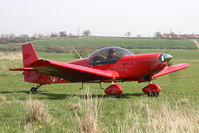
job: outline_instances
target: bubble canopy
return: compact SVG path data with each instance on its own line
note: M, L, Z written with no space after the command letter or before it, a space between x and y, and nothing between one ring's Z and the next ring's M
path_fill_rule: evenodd
M97 50L89 56L88 56L87 60L89 64L94 65L108 64L112 64L117 62L121 57L129 55L133 55L134 54L129 51L129 50L119 47L112 46L110 47L105 47Z

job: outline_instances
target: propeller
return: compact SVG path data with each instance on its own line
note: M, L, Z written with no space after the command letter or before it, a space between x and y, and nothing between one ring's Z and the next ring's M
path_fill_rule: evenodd
M163 54L161 58L162 63L163 62L167 61L168 63L173 57L169 54Z
M169 61L173 58L170 54L162 54L159 58L160 62L165 63L163 62L167 62L167 66L171 66L173 64Z
M174 63L170 60L173 58L170 54L163 54L164 61L167 61L167 66L172 66L173 64Z

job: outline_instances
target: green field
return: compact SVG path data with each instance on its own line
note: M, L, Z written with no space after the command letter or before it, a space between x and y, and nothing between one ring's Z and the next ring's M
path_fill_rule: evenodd
M142 39L122 38L67 38L65 39L55 39L43 40L39 40L31 42L35 45L36 49L40 51L41 52L55 52L59 53L62 52L62 53L70 51L72 46L78 48L93 49L102 47L107 46L118 46L130 49L196 49L196 47L194 43L190 40L176 40L156 39ZM0 45L0 51L18 51L20 50L20 46L15 46L6 44L4 45Z
M157 52L170 53L174 57L173 64L183 63L187 63L191 66L187 69L163 76L154 80L153 82L159 84L162 89L159 98L154 98L148 97L142 93L141 89L149 83L125 82L119 84L124 88L124 92L121 98L119 99L114 98L104 95L104 90L99 89L99 84L85 84L84 90L79 90L81 83L67 84L58 84L42 86L36 94L29 95L29 91L35 84L24 82L22 72L12 72L8 71L8 68L13 67L22 67L21 53L4 52L0 52L0 62L1 60L0 71L0 130L2 133L6 132L53 132L51 133L60 132L120 132L124 133L131 132L199 132L199 93L198 89L199 83L199 74L198 70L199 66L199 50L164 50L158 49L154 50L138 49L132 49L131 51L136 54ZM72 53L48 53L38 52L39 57L51 59L59 61L69 61L77 59ZM109 83L102 84L103 88L109 87Z
M120 46L128 48L133 48L133 49L137 48L158 49L194 49L196 48L194 43L189 40L173 40L155 39L137 39L119 38L83 38L75 39L77 38L73 38L71 39L65 39L47 40L37 41L33 42L33 44L41 46L50 45L72 46L86 46L95 47L112 46Z

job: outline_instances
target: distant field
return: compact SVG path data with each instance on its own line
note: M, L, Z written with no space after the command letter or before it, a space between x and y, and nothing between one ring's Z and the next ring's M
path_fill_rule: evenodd
M193 42L192 42L189 40L172 40L154 39L137 39L119 38L78 38L80 39L75 38L73 39L63 39L51 40L47 40L37 41L33 42L33 44L42 46L45 45L52 45L71 46L86 46L95 47L112 46L112 45L116 46L120 46L130 48L136 49L134 48L141 49L145 48L150 49L195 49L196 47Z
M118 38L68 38L70 39L42 40L32 42L34 45L36 50L41 52L68 53L72 51L72 46L80 50L85 55L86 55L91 51L98 48L108 46L118 46L123 47L129 49L196 49L196 45L190 40L176 40L156 39L138 39ZM9 45L0 45L0 51L20 51L21 46Z

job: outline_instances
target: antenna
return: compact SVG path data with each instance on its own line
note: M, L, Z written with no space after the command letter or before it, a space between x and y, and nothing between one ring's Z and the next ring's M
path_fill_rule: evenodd
M72 47L75 52L79 57L81 60L82 58L79 53L78 53L74 47Z

